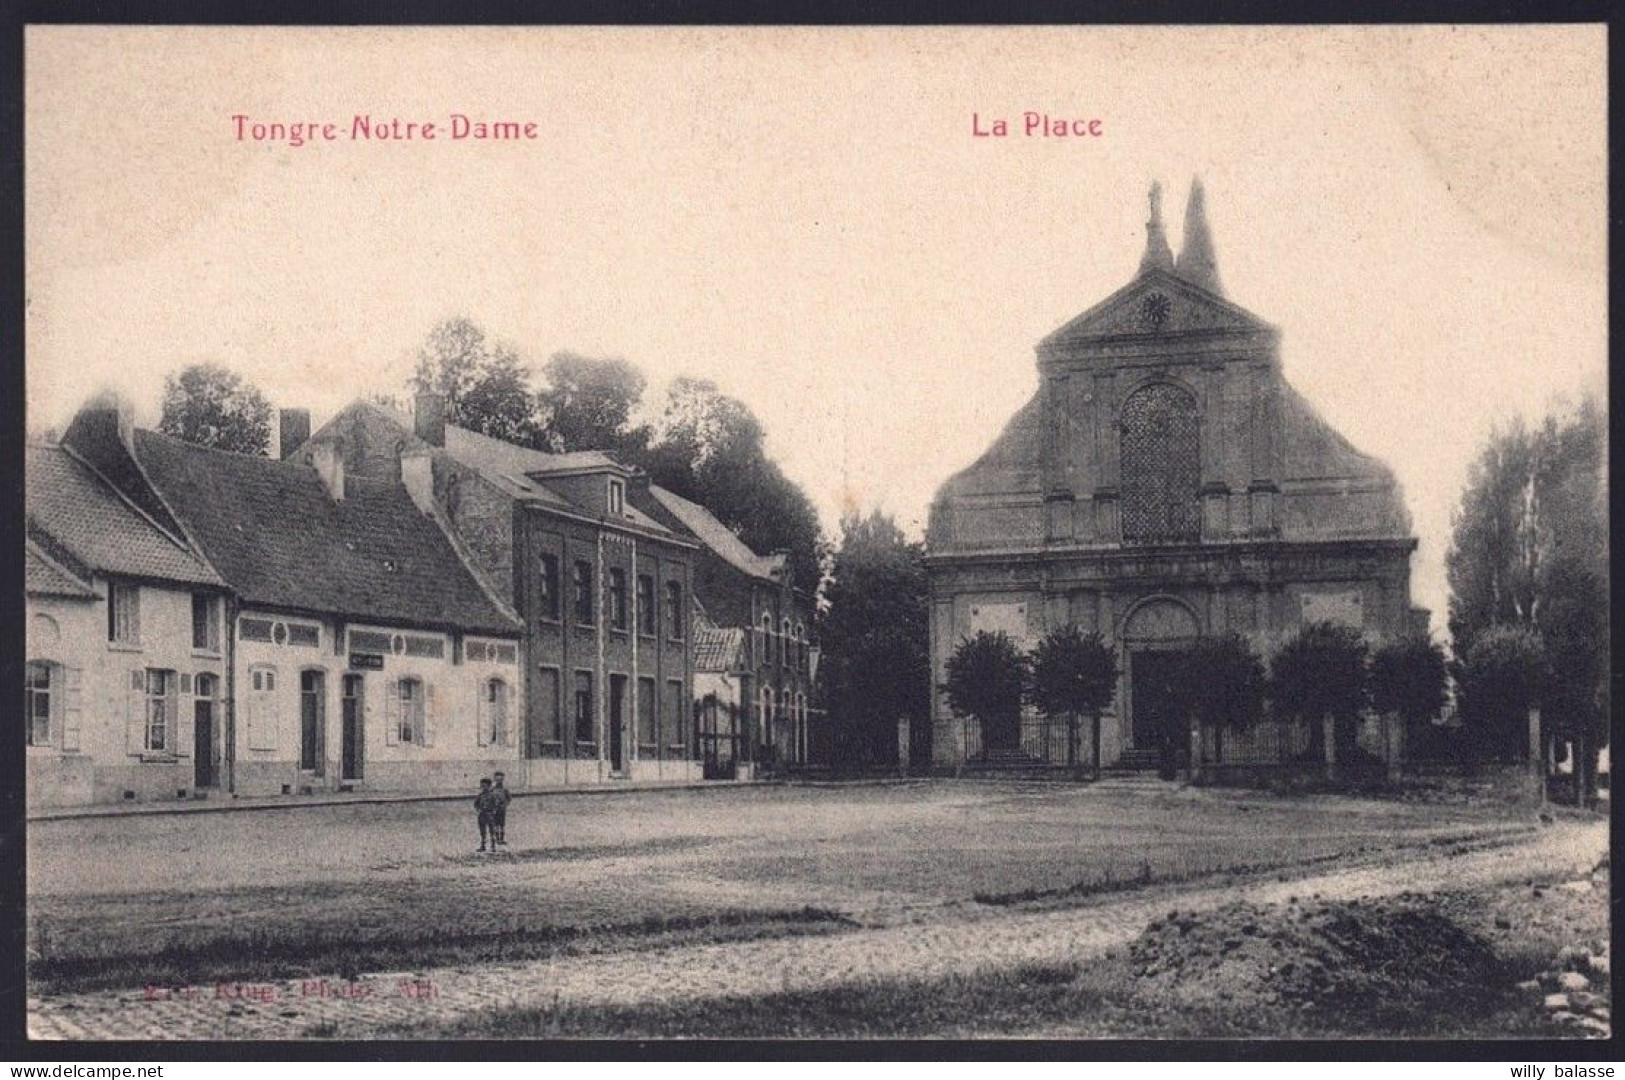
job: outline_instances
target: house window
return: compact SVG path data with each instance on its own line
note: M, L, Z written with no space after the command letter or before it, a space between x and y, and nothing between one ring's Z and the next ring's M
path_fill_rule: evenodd
M43 661L30 661L27 666L25 687L28 730L28 746L52 746L51 727L53 693L59 689L53 681L53 664Z
M559 618L560 597L559 592L559 563L557 557L549 554L542 554L539 558L537 613L540 618L555 620Z
M539 669L534 689L540 712L539 722L536 737L540 742L559 743L563 741L562 716L559 694L560 675L557 669L543 667ZM536 743L533 739L531 756L537 756Z
M216 651L220 650L220 636L217 615L217 605L214 598L205 594L194 593L191 598L192 614L192 645L194 649Z
M593 703L593 677L591 673L579 671L575 673L574 701L575 741L579 744L589 744L594 741L595 723Z
M174 671L147 668L146 677L144 749L153 752L165 752L171 749L175 719L173 698L177 678Z
M593 570L592 565L585 561L576 561L573 568L574 614L576 622L585 625L594 624Z
M398 684L399 701L398 738L401 743L422 743L425 726L425 695L422 680L414 678L402 678Z
M669 636L675 640L683 639L682 585L677 582L668 582L666 586L666 618Z
M506 745L508 738L507 686L504 680L497 678L487 679L483 686L488 741L493 745L499 746Z
M651 575L639 575L637 582L637 621L640 634L653 636L656 632L658 611L656 610L654 581Z
M288 640L292 645L315 648L320 646L320 631L318 626L306 624L288 624Z
M624 507L625 487L624 482L618 479L611 478L608 483L608 511L611 516L624 516Z
M654 678L640 677L638 681L637 718L638 739L640 746L648 747L652 749L657 746L658 730L656 708L656 684Z
M662 709L668 746L681 751L684 744L685 715L688 711L684 706L684 683L679 680L668 680L665 686L665 698Z
M134 645L139 643L140 634L139 621L139 610L140 588L135 585L110 582L108 590L108 640L114 643Z
M615 629L624 631L627 627L627 610L626 577L624 570L613 568L609 572L609 595L611 626Z

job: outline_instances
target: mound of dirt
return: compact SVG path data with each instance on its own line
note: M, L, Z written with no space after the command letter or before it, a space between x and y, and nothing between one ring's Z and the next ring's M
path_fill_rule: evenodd
M1239 903L1203 913L1172 913L1151 923L1128 949L1139 995L1167 1005L1256 1015L1260 1024L1278 1028L1282 1013L1349 1031L1408 1029L1435 1005L1464 1003L1494 987L1499 964L1488 940L1454 922L1425 896L1408 894L1390 898L1332 902L1294 902L1279 907Z

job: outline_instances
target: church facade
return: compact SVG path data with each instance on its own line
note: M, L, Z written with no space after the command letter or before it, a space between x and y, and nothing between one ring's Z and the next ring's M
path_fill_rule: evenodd
M945 482L932 503L927 539L931 595L930 648L937 685L955 645L981 630L1004 631L1028 650L1050 629L1068 623L1100 633L1117 649L1121 673L1116 701L1101 723L1101 760L1104 765L1148 763L1172 719L1163 701L1181 649L1200 635L1239 632L1266 658L1302 625L1326 620L1358 627L1374 644L1426 626L1427 613L1410 605L1410 558L1416 544L1398 484L1389 468L1342 439L1281 376L1278 330L1227 299L1221 286L1200 183L1192 185L1181 254L1175 260L1163 228L1158 187L1152 187L1146 251L1133 281L1047 336L1036 346L1040 388L978 461ZM933 757L937 767L956 767L995 749L977 725L953 714L940 691L933 704ZM1026 723L1020 749L1042 759L1046 747L1033 748Z

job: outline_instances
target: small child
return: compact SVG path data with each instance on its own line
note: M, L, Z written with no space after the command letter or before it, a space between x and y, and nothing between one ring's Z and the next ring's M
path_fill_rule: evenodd
M494 785L491 791L492 799L492 844L493 852L497 845L507 847L505 835L506 811L512 795L505 785L505 772L494 772Z
M492 789L492 782L490 778L481 778L479 792L473 801L477 816L477 820L480 836L480 845L478 851L482 853L487 850L487 837L491 838L492 851L496 844L494 822L496 799Z

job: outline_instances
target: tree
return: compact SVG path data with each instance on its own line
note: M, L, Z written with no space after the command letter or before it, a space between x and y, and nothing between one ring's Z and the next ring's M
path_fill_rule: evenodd
M497 345L492 348L487 360L463 395L456 411L455 422L493 438L525 446L533 446L539 443L541 430L533 397L528 384L528 376L518 355L509 346Z
M1529 628L1503 624L1493 626L1478 635L1459 664L1458 677L1462 698L1462 715L1480 757L1491 759L1519 758L1527 747L1527 719L1529 710L1539 705L1552 680L1545 647L1538 635Z
M822 577L824 544L816 510L807 496L767 454L765 430L748 406L704 380L681 376L671 385L655 441L641 461L654 482L703 505L738 534L753 549L762 553L787 551L793 584L808 596L816 595Z
M592 358L569 352L554 353L543 368L545 384L536 397L543 418L542 435L550 449L559 452L585 450L618 451L634 459L642 455L648 446L650 432L646 426L632 427L631 416L641 401L647 378L625 358Z
M1051 630L1037 645L1032 656L1029 701L1048 716L1065 716L1068 726L1068 766L1077 766L1077 721L1085 714L1091 718L1092 767L1098 775L1100 764L1100 713L1110 705L1115 695L1119 671L1116 651L1096 632L1085 634L1075 625L1067 624Z
M1369 702L1368 666L1370 653L1361 633L1353 628L1320 621L1305 627L1283 645L1270 664L1268 694L1281 715L1309 724L1311 755L1324 756L1322 720L1332 718L1339 757L1343 761L1355 747L1358 718Z
M166 376L159 429L162 433L195 444L234 452L265 456L269 451L272 408L260 390L237 373L217 364L204 363L191 365Z
M1373 707L1380 713L1397 715L1404 725L1408 743L1416 747L1427 745L1431 719L1440 713L1447 701L1448 691L1447 659L1441 646L1422 635L1412 635L1383 644L1372 656L1370 667L1371 698Z
M975 719L981 725L984 748L1012 748L1019 744L1020 710L1026 691L1031 661L1006 633L984 631L960 642L946 663L946 680L942 686L951 709L958 715Z
M444 398L447 422L496 438L524 445L537 445L539 437L539 420L525 365L513 347L489 341L484 331L469 318L459 315L436 324L419 350L412 385L416 392L437 392Z
M1552 409L1536 430L1519 423L1494 432L1474 465L1455 520L1447 564L1450 587L1450 626L1455 656L1465 661L1482 635L1499 626L1522 627L1538 635L1549 674L1541 702L1543 725L1557 737L1578 742L1577 773L1589 798L1598 752L1608 741L1608 526L1606 409L1593 397L1586 397L1574 409Z
M1246 728L1261 717L1266 681L1263 662L1247 641L1237 634L1230 634L1199 637L1181 658L1181 672L1172 685L1173 706L1201 731L1211 728L1217 733L1216 757L1223 759L1223 731Z
M865 517L849 516L841 522L841 542L833 557L825 610L819 614L819 638L824 651L821 676L831 714L839 720L841 741L837 751L843 763L857 766L895 764L895 731L899 716L910 719L910 759L929 760L931 680L927 633L928 597L923 545L907 541L893 519L877 510Z

